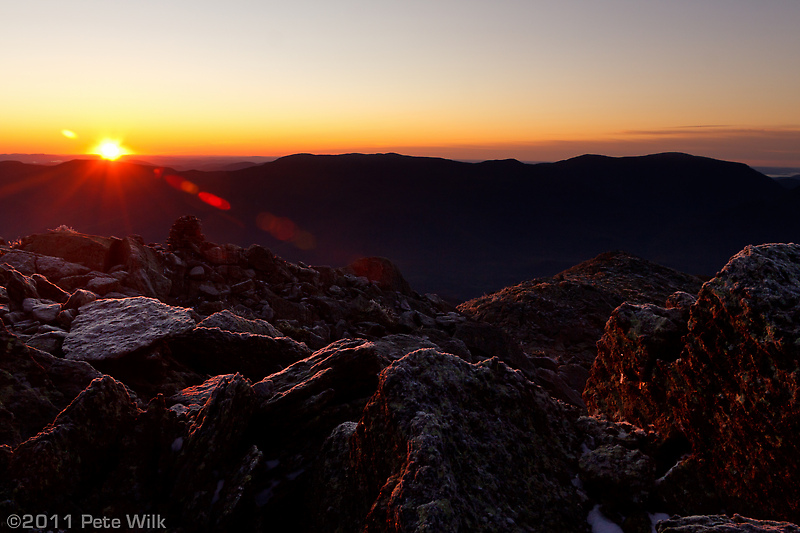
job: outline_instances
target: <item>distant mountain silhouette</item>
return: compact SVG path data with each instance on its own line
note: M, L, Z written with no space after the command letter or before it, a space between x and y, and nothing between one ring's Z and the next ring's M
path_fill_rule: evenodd
M135 232L151 242L164 242L164 231L178 215L193 214L201 218L209 241L264 245L290 260L342 266L361 256L385 256L397 263L414 288L461 299L555 272L609 250L620 249L689 273L712 275L746 244L800 240L800 196L745 165L676 153L638 157L616 158L588 155L556 163L526 164L511 160L470 163L392 154L319 156L300 154L234 171L175 171L147 165L78 160L51 167L0 161L0 235L8 239L65 224L86 233L126 235ZM256 224L257 220L280 220L313 235L317 245L308 251L279 240ZM185 181L189 190L208 192L231 203L230 211L218 210L176 186Z
M192 156L170 155L143 155L137 154L124 156L119 161L139 164L165 166L180 170L231 171L272 161L277 157L259 156L206 156L202 155ZM49 165L54 165L77 159L90 160L100 160L102 156L90 154L79 155L51 154L0 154L0 161L17 161L30 164Z
M775 178L776 182L777 182L784 187L791 190L800 187L800 174L795 176L781 177Z

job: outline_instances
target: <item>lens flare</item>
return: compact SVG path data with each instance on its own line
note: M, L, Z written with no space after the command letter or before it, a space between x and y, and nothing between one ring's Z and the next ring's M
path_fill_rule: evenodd
M280 217L268 212L261 212L256 218L256 225L262 230L270 234L275 238L281 241L290 242L302 250L310 250L316 247L316 238L309 232L299 228L295 222L285 217Z
M230 210L231 206L229 202L224 199L217 196L213 194L207 192L201 191L197 195L200 200L206 203L211 206L221 210Z
M153 168L154 176L158 179L163 178L166 183L173 188L193 196L197 196L198 199L211 206L220 210L227 211L231 209L231 204L225 199L211 193L205 191L201 191L198 185L176 174L165 174L163 168Z
M77 138L77 134L72 131L67 129L63 129L61 132L64 136L68 138L73 139Z
M181 177L173 174L169 174L164 178L167 183L174 188L193 195L197 195L200 191L198 186L192 182Z

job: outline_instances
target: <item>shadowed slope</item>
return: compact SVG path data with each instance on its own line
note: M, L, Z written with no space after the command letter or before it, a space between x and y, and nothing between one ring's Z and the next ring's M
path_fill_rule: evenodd
M320 156L301 154L232 172L185 172L172 174L231 203L230 211L221 211L153 176L156 167L80 160L53 167L22 166L10 162L0 165L0 200L4 206L0 227L6 238L64 224L75 226L76 230L107 234L139 233L148 241L163 241L162 229L181 214L195 214L203 219L206 233L216 242L259 243L287 258L313 264L345 265L362 256L386 256L397 262L413 286L461 300L538 276L549 275L609 249L621 249L680 270L711 275L745 244L800 239L800 221L796 216L800 197L745 165L680 154L660 154L642 157L617 158L589 155L557 163L530 165L513 160L466 163L442 159L409 157L395 154ZM258 227L259 216L273 216L313 236L314 248L299 249L290 238L281 241Z

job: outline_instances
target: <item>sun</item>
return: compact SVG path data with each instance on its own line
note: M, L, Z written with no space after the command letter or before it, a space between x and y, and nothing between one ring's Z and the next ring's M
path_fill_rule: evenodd
M93 151L92 153L99 155L104 159L112 161L116 160L120 157L129 153L118 141L106 139L102 141Z

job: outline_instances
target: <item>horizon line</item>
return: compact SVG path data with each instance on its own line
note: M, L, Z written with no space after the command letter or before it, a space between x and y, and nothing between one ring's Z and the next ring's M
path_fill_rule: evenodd
M145 159L149 157L168 159L186 159L205 160L222 159L237 160L243 163L249 158L262 159L256 165L263 164L284 158L301 155L322 156L366 155L396 155L408 157L443 159L467 163L478 163L494 161L514 160L524 164L533 164L554 163L591 155L617 159L667 154L683 154L695 157L701 157L723 161L745 164L753 168L778 169L790 171L787 175L791 175L795 171L800 171L800 165L784 164L751 164L743 161L695 154L687 152L668 150L650 152L633 155L611 155L594 152L587 152L564 158L545 160L522 159L515 157L475 158L467 158L430 155L418 155L393 151L353 151L331 152L327 151L315 152L301 151L278 155L197 154L178 154L140 153L123 155L117 161L122 162L155 164L148 161L137 161L137 159ZM102 156L95 154L80 154L36 152L32 153L14 152L12 153L0 153L0 161L13 161L12 157L19 156L29 158L33 157L56 158L47 162L40 162L18 161L27 164L55 165L76 160L103 160Z

